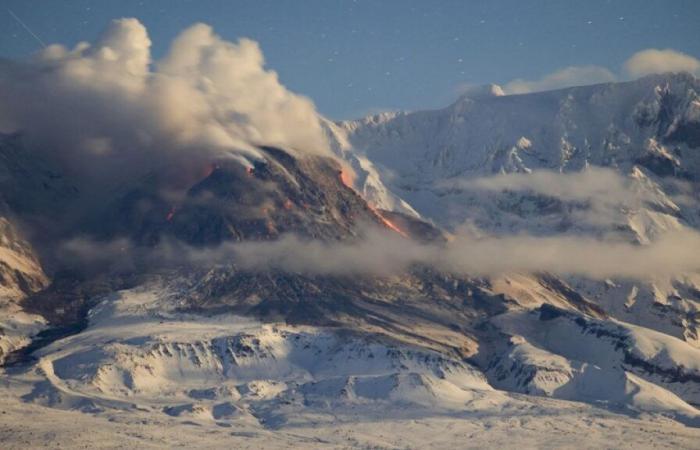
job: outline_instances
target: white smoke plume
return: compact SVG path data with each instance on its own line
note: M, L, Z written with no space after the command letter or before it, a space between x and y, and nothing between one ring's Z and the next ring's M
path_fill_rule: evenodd
M304 154L331 155L313 103L308 99L287 90L280 82L276 73L265 68L263 55L257 43L246 38L233 43L221 39L208 25L196 24L182 32L174 41L167 55L159 61L152 61L150 51L151 42L144 26L137 19L114 20L95 44L81 43L71 50L53 44L28 61L5 61L0 63L0 133L20 132L30 147L58 161L74 175L84 175L99 181L121 174L140 172L154 164L185 162L191 164L199 159L233 157L243 161L258 158L255 145L273 145Z

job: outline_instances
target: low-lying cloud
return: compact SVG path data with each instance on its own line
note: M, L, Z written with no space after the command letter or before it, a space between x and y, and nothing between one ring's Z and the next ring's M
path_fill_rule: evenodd
M458 231L445 242L427 243L413 240L391 231L370 226L361 233L363 237L347 242L329 242L305 239L293 234L287 234L274 241L225 242L213 247L194 247L181 242L165 240L155 247L136 247L126 240L99 242L76 238L63 244L59 252L66 262L93 269L103 267L119 270L123 269L192 266L202 268L214 265L232 265L240 270L253 271L275 271L327 276L387 276L405 273L418 264L441 271L469 276L492 276L514 272L529 273L547 272L565 275L578 275L598 279L618 277L640 279L667 277L700 270L700 232L685 228L662 231L651 241L641 245L629 242L619 235L605 234L596 237L564 234L544 237L521 234L498 236ZM608 168L590 167L583 171L572 173L538 171L526 174L503 174L482 178L449 180L441 184L447 188L491 191L525 191L558 199L565 202L583 203L581 219L613 222L621 210L643 207L646 202L655 202L647 184L649 180L622 176Z
M145 263L148 267L193 265L202 268L223 264L247 271L278 271L320 276L386 276L402 274L416 266L426 266L444 272L470 276L493 276L510 273L534 273L545 272L566 275L578 275L598 279L617 277L646 280L651 277L668 277L700 270L700 233L684 230L666 234L648 245L637 245L625 242L575 236L534 237L525 235L517 236L476 238L465 235L454 236L447 243L429 244L413 241L385 230L370 230L358 241L347 243L330 243L303 239L291 234L274 241L227 242L214 247L197 248L174 242L164 243L155 248L134 248L124 241L104 243L77 239L64 244L64 256L90 267L109 262L111 268L131 269Z
M484 177L451 179L440 182L437 186L444 189L466 191L474 193L483 192L488 193L519 192L556 199L566 203L570 206L569 212L575 220L592 225L608 225L624 222L624 211L636 210L648 204L659 201L650 181L644 182L632 176L626 177L608 168L591 166L579 172L562 173L548 170L538 170L528 173L510 173ZM491 197L481 198L482 202L494 201ZM661 199L664 208L670 206Z
M414 265L423 265L447 272L472 276L491 276L516 272L546 272L579 275L600 279L614 277L635 278L662 277L700 270L700 255L695 250L700 244L700 233L685 231L664 235L652 244L641 246L623 242L611 242L607 240L572 236L538 237L522 236L475 238L463 235L456 236L446 244L423 244L407 240L396 235L383 232L369 233L364 240L353 244L325 244L314 241L303 241L291 235L274 242L232 244L225 250L240 267L253 270L272 269L294 272L328 275L356 274L363 275L386 275L402 273Z
M514 173L502 174L486 177L453 179L442 182L440 186L465 189L478 189L492 191L512 190L517 191L526 191L558 198L565 201L574 201L599 200L614 203L624 203L628 204L637 200L639 195L632 189L630 181L611 169L593 166L579 172L565 173L543 170L537 170L530 173Z
M196 24L185 30L174 40L168 53L159 61L152 61L150 51L151 42L144 26L137 19L114 20L95 44L81 43L72 49L53 44L28 61L0 61L0 133L20 132L33 150L60 162L76 176L84 175L98 181L136 172L141 173L154 164L174 164L184 160L189 164L194 160L231 157L242 161L259 158L255 145L272 145L307 154L331 155L313 103L308 99L287 90L280 82L276 73L266 69L263 55L257 43L246 38L235 43L224 41L206 24Z

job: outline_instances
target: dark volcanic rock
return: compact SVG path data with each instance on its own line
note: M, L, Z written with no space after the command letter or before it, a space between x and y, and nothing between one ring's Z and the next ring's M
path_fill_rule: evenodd
M262 148L268 158L258 162L251 168L245 168L239 165L218 165L210 175L190 189L183 203L175 207L170 232L180 240L194 244L213 244L228 240L272 239L284 233L294 233L303 237L325 240L343 240L357 236L360 225L367 224L381 225L381 220L355 191L341 183L341 166L333 159L317 157L294 158L280 149Z
M166 237L194 245L214 245L224 241L259 240L273 239L284 233L294 233L303 237L333 241L351 238L358 235L361 225L371 224L382 225L381 219L354 190L341 183L341 166L331 158L313 157L296 158L281 150L267 147L262 149L266 158L247 168L238 163L226 162L216 163L207 175L180 195L173 195L168 186L168 181L153 176L143 181L140 186L127 192L111 203L89 226L90 233L104 240L126 237L139 245L154 245Z

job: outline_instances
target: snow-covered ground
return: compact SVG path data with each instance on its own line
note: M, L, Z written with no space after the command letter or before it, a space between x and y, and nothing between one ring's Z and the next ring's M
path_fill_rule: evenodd
M608 376L600 382L620 395L620 405L631 404L635 410L568 401L495 390L481 371L465 361L378 337L325 328L267 324L229 314L205 317L176 313L178 293L164 286L155 284L109 295L90 313L88 329L53 343L35 353L39 360L28 366L7 368L2 377L3 397L0 403L0 437L4 448L26 448L59 445L67 447L112 448L195 446L199 448L233 447L382 448L574 447L579 448L628 448L653 445L669 448L692 448L700 437L700 428L688 427L665 416L691 420L695 410L666 390L661 397L648 389L664 390L618 368L627 381L613 387ZM505 330L533 335L533 345L518 340L508 356L535 365L555 366L565 373L585 372L585 388L594 390L597 380L573 360L591 360L587 355L552 356L547 350L535 349L541 337L525 328L536 326L537 318L504 316L497 324ZM690 363L694 355L678 354L667 337L630 334L638 351ZM573 326L567 316L555 318L562 327ZM578 336L568 331L568 339L584 339L587 335ZM579 399L579 393L554 397Z
M467 448L569 448L583 449L697 448L700 431L669 421L655 421L631 419L582 404L532 397L512 398L506 405L466 405L464 412L446 414L408 410L397 406L374 409L319 410L308 408L288 413L289 421L280 427L242 421L236 422L222 422L194 417L173 417L157 412L132 410L91 413L58 410L21 402L13 398L3 400L0 406L0 439L5 449L52 448L235 448L243 449L276 448L444 449Z

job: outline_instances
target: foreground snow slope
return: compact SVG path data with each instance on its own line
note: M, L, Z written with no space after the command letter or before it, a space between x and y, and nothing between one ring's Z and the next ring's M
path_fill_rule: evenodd
M1 404L0 431L5 448L61 444L116 448L192 445L202 448L232 445L241 448L300 446L307 448L349 447L360 448L440 448L497 446L505 448L544 446L570 446L596 448L607 446L622 448L645 445L673 448L692 448L700 428L687 428L666 416L691 424L696 410L669 392L615 366L622 384L610 383L610 373L601 381L593 373L606 368L578 363L593 357L576 353L580 347L565 340L592 339L586 346L594 354L618 351L619 344L584 333L580 337L566 330L562 336L548 336L537 330L538 317L505 315L494 323L504 332L526 334L533 344L514 338L512 350L494 353L549 374L545 381L551 389L557 369L568 377L553 397L589 401L585 394L607 388L603 398L616 402L599 406L534 396L521 396L494 389L489 383L493 376L462 360L381 337L328 328L266 324L233 315L196 316L175 312L182 292L159 283L109 295L90 312L88 329L57 341L35 352L36 361L4 369L5 397ZM661 350L676 345L666 338L641 334L633 330L622 336L631 340L636 350L662 366L694 356L681 349ZM577 327L574 316L551 314L560 327ZM508 371L509 377L521 371L517 367ZM535 376L534 383L542 387L542 379Z

